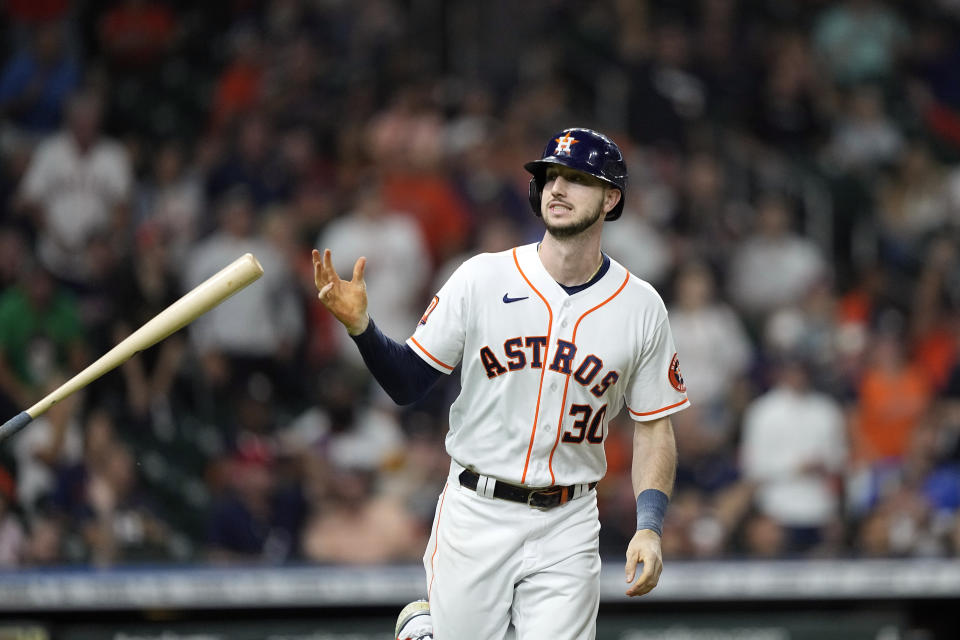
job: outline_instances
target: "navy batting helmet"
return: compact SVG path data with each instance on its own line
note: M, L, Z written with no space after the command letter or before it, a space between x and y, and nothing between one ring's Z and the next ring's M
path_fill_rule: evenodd
M536 216L541 216L541 201L547 167L551 165L562 165L591 175L618 189L621 194L619 202L605 217L606 220L615 220L621 216L624 205L627 171L623 156L618 146L606 136L590 129L580 128L567 128L553 136L547 144L540 159L525 164L524 168L533 175L529 185L529 200Z

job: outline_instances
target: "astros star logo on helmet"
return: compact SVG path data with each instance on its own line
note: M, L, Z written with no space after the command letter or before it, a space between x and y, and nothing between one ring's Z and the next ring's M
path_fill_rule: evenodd
M557 146L554 152L554 155L569 155L572 149L572 145L580 142L574 138L568 133L561 137L556 138Z

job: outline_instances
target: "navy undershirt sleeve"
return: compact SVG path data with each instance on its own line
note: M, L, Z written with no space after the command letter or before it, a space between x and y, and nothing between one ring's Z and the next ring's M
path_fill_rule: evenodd
M441 372L429 365L406 344L396 342L381 332L371 317L368 327L363 333L351 337L356 344L366 365L374 377L392 399L399 405L411 404L424 396L441 376Z

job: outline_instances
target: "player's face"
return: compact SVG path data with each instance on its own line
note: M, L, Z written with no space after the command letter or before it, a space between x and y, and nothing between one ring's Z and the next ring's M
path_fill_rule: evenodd
M541 202L541 212L547 231L556 238L566 238L574 236L597 224L616 203L619 198L619 192L615 189L611 189L602 181L586 173L561 166L547 168Z

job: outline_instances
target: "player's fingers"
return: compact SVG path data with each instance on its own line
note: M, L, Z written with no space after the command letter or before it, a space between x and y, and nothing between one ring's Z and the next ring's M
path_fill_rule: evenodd
M636 570L639 559L637 553L628 549L625 567L625 572L626 582L631 583L633 582L636 575Z
M318 289L323 286L322 257L320 253L316 248L312 252L312 258L314 270L315 283Z
M328 281L335 280L339 277L338 276L332 264L332 255L330 249L325 249L323 255L323 268L325 277Z
M651 591L658 583L662 565L656 557L645 557L642 562L643 566L643 570L635 584L629 588L627 594L633 596L643 595Z
M643 595L651 591L655 585L649 583L639 579L635 584L631 585L626 592L626 595L631 596L638 596Z
M648 557L643 559L642 564L643 568L638 580L638 584L645 584L649 583L653 576L656 566L656 561Z
M352 283L359 284L363 282L366 261L366 257L360 257L355 264L353 272Z

